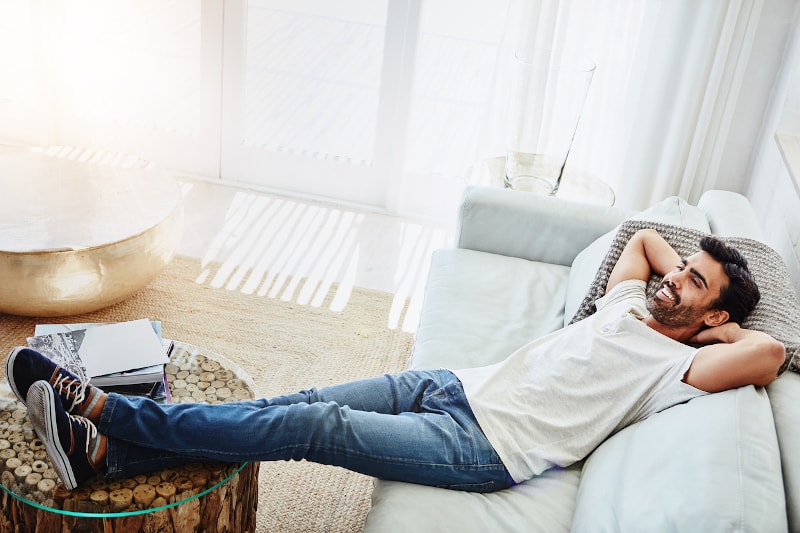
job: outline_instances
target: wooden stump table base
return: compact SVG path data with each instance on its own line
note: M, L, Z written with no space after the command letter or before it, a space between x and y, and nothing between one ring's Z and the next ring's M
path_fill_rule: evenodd
M124 487L114 490L108 489L65 491L62 510L77 513L73 515L54 513L47 509L35 507L29 503L21 501L5 491L0 492L0 533L35 532L47 533L64 531L77 532L118 533L255 532L257 511L259 463L248 463L223 485L205 494L164 509L121 516L112 515L103 517L79 516L84 513L91 514L103 512L101 506L91 497L102 498L96 492L104 492L110 506L117 495L126 501L137 490ZM169 504L169 500L157 495L160 488L144 483L136 487L149 487L155 496L149 508L163 507ZM136 513L132 502L130 507L121 509L121 512ZM179 491L175 483L168 483L173 488L165 490ZM235 469L240 465L233 465L228 467Z

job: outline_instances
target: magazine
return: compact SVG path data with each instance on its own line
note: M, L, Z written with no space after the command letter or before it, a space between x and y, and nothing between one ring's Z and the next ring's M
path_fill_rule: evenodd
M98 386L125 385L163 381L164 366L169 360L172 343L161 339L160 323L155 323L145 319L120 323L102 324L46 325L37 326L35 336L28 338L28 346L42 353L84 380L90 381Z

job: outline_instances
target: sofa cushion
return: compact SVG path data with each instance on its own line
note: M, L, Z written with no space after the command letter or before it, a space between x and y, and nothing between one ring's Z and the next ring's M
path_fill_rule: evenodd
M434 251L426 287L425 297L409 367L417 369L444 368L454 369L488 365L502 360L518 348L536 338L561 328L563 323L563 307L552 303L564 301L569 267L519 259L466 249L448 249Z
M600 266L611 244L621 225L597 239L575 257L571 267L565 303L564 325L568 324L577 311L591 285ZM707 232L710 228L705 211L689 204L684 200L678 197L670 197L633 216L628 220L649 220L679 226L687 227Z
M693 399L686 404L675 406L621 431L606 441L586 460L577 499L572 532L635 531L684 532L689 531L785 531L787 527L785 502L778 445L768 399L764 389L749 386Z
M363 531L376 533L439 532L480 533L497 531L542 533L565 532L570 531L582 463L578 463L564 470L552 470L524 483L505 490L486 494L461 492L391 481L376 480L372 498L372 506Z

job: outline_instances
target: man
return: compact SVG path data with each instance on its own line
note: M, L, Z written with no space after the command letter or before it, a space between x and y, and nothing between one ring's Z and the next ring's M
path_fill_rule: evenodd
M763 332L742 329L739 325L761 297L742 255L715 238L702 239L699 253L682 259L655 230L641 230L632 237L612 270L605 295L597 301L597 312L589 318L527 344L496 365L469 369L404 372L270 399L214 405L185 404L162 406L149 400L109 394L84 383L32 350L16 347L7 358L6 373L13 392L28 405L30 418L58 473L69 489L103 472L108 477L127 477L196 460L255 461L302 459L338 466L382 478L478 492L497 491L530 478L552 467L565 467L583 458L611 434L650 415L701 395L746 385L766 385L774 379L786 355L782 344ZM646 282L654 273L664 277L658 291L649 300L645 294Z

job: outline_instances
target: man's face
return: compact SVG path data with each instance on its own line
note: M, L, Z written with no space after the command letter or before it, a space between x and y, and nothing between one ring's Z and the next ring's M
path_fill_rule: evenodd
M685 259L672 271L665 275L657 291L647 302L647 307L651 314L659 323L672 327L701 326L706 314L712 310L712 304L717 300L723 287L728 281L722 265L705 252L701 251Z

